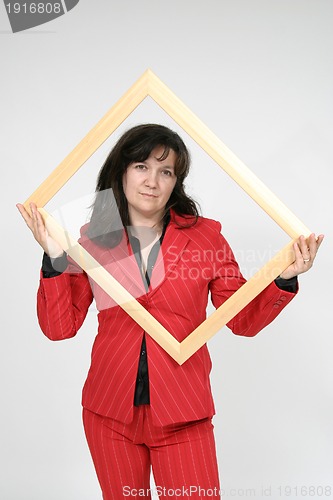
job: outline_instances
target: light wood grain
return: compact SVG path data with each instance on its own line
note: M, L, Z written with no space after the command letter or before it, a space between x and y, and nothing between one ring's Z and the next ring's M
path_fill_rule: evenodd
M63 249L96 283L152 337L178 364L182 364L224 326L255 297L294 260L292 247L293 241L286 246L245 284L236 292L198 327L180 343L106 270L44 209L40 208L40 212L50 235L59 242Z
M292 248L293 241L302 234L307 237L311 232L208 128L149 68L94 127L24 203L25 207L30 211L29 202L34 200L46 222L50 234L60 243L63 248L103 289L107 293L171 356L180 364L184 362L213 336L267 286L271 282L286 269L294 259ZM285 247L242 287L184 340L181 344L133 297L87 252L42 208L148 95L195 140L221 167L293 240Z
M175 359L178 360L180 351L178 341L147 311L119 282L70 235L45 209L39 208L49 234L60 244L63 249L102 289L146 331L161 345L166 352Z

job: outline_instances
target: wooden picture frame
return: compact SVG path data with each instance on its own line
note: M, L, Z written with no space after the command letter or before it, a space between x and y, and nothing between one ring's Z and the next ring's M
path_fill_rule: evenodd
M149 68L94 127L24 203L26 209L30 211L29 203L33 201L37 206L45 221L46 226L50 234L90 277L99 285L178 363L182 364L214 335L292 263L294 259L293 243L301 235L307 237L312 233L189 109ZM293 239L282 249L222 305L180 343L124 288L81 246L61 226L43 207L62 187L101 145L148 95L179 125L183 128L228 175Z

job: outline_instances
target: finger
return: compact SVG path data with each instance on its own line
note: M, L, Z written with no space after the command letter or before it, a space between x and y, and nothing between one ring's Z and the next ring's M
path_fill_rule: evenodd
M35 228L38 232L38 230L40 227L40 218L41 216L37 208L37 205L33 203L31 203L30 206L32 215L32 219L34 223Z
M302 235L301 235L299 239L300 241L300 247L302 254L309 252L309 243L306 238ZM311 240L311 237L313 237L313 235L310 235L309 239Z
M301 243L300 238L298 241L294 243L295 261L296 266L301 270L304 266L304 258L300 247L301 245Z
M30 207L32 216L32 231L37 242L44 248L47 238L47 234L43 220L39 212L35 203L30 203Z
M317 252L322 243L324 239L324 235L322 234L318 236L317 241Z
M35 203L31 202L30 204L30 208L33 215L36 216L37 212L38 212L37 205Z
M310 235L309 240L309 249L312 261L314 259L319 248L324 238L324 235L320 235L316 238L315 234L314 233Z
M38 209L35 213L36 221L36 226L39 236L40 234L41 239L46 239L46 238L48 235L44 222L44 221L41 215L38 211Z
M301 274L309 270L312 266L312 262L310 258L311 257L306 257L302 252L300 245L302 246L301 241L299 241L299 244L295 243L295 254L296 258L294 264L295 269L296 267L297 273L297 274ZM309 253L309 252L306 245L307 253ZM303 253L304 251L304 246L303 248Z
M36 214L37 208L35 204L31 203L30 204L31 214L32 226L32 230L34 234L35 238L37 238L38 234L37 223L37 219Z
M30 229L32 229L32 223L33 223L32 219L30 215L22 204L19 203L15 205L18 209L21 215Z
M305 257L312 260L315 258L317 250L317 244L316 237L314 233L313 233L308 237L307 241L308 251L308 257Z
M308 243L307 241L303 235L301 235L298 241L299 243L300 252L301 252L303 260L305 263L310 261L311 259L310 248L308 247ZM311 240L311 237L309 237L309 240Z

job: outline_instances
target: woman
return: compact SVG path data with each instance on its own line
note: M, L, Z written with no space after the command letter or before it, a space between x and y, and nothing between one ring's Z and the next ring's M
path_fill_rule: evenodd
M93 348L91 365L83 391L83 416L86 435L104 498L108 500L136 496L150 497L149 476L152 467L158 495L163 497L219 498L219 481L212 421L215 411L209 381L211 362L206 344L180 366L116 304L65 255L59 245L48 234L36 206L31 203L31 217L21 204L18 209L44 251L41 279L38 295L38 315L41 328L51 340L73 337L80 328L94 297L98 309L99 329ZM186 146L177 134L162 125L147 124L132 128L123 135L110 153L99 174L91 222L82 228L80 243L98 259L179 342L205 320L209 291L214 306L218 307L245 282L228 244L221 234L219 222L199 216L196 204L184 191L184 180L188 174L190 161ZM312 234L307 241L302 236L294 246L295 261L227 325L238 335L253 336L272 321L297 293L297 275L306 271L311 267L323 237ZM124 228L119 229L119 218Z

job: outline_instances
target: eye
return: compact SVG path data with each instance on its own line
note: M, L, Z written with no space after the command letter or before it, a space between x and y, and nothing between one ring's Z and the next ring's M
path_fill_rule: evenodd
M172 174L171 170L168 170L166 169L162 171L164 175L172 177L173 173Z
M143 170L146 169L146 165L142 164L139 164L135 165L135 168L139 170Z

